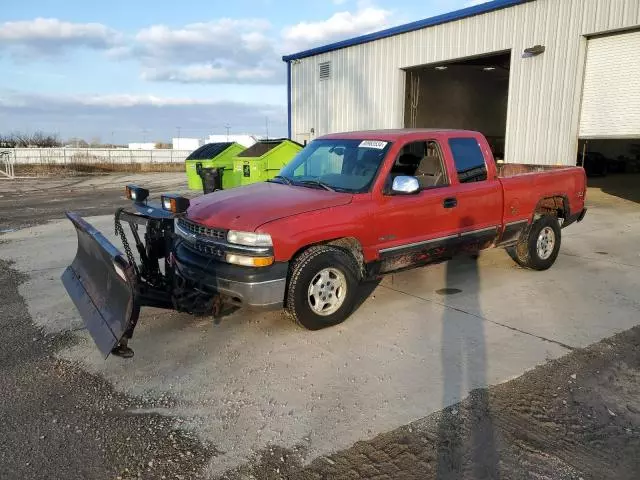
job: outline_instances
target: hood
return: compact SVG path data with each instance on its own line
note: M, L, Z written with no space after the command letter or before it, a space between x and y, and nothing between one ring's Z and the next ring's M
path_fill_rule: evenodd
M192 201L187 213L188 219L208 227L249 231L253 231L261 225L279 219L312 211L344 205L350 203L352 199L352 194L274 183L261 182L256 184L219 191L198 197Z

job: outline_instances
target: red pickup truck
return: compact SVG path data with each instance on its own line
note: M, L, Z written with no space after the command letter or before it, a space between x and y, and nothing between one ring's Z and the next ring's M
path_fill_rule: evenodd
M134 211L117 211L116 228L124 243L126 256L74 212L67 214L77 228L79 245L77 257L63 275L63 282L103 354L133 355L126 342L131 336L141 306L168 308L203 315L219 315L225 305L285 309L298 323L312 331L343 322L353 310L358 283L394 272L448 260L458 253L472 253L490 247L505 247L518 265L544 271L555 262L561 243L561 229L585 217L586 176L583 168L495 163L487 141L480 133L470 131L422 130L388 130L331 134L312 141L271 181L202 196L190 201L177 195L163 195L159 207L148 201L149 191L136 186L127 186L127 194L133 201ZM140 259L137 263L120 222L130 223ZM140 225L146 226L144 243L137 232Z

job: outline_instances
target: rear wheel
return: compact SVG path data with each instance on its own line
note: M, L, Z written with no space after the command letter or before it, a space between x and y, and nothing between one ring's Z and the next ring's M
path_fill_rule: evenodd
M512 259L521 266L537 270L545 270L551 267L555 262L558 255L561 243L561 230L557 217L546 215L541 217L531 225L515 247L510 247L507 250Z
M355 305L357 287L359 282L358 267L354 258L348 252L335 247L322 245L311 247L305 251L294 261L291 272L287 294L286 304L287 312L298 324L309 330L317 330L341 323L349 316Z

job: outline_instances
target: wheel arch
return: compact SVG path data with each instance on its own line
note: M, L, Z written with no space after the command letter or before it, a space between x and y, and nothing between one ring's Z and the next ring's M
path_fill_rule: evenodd
M300 256L304 251L311 247L323 245L339 248L351 254L358 265L361 275L364 273L364 263L365 265L364 254L362 244L356 237L338 237L340 238L335 238L311 243L300 247L294 254L291 259L290 264L294 263L296 258Z
M287 294L289 287L292 270L297 258L304 252L310 248L317 246L333 246L342 250L351 255L358 265L359 280L363 278L365 273L365 265L363 249L360 241L355 237L340 237L336 238L310 243L303 246L296 250L289 263L289 270L286 283L285 292L284 307L287 308Z
M558 194L554 195L550 195L542 197L535 206L532 218L532 222L544 215L552 215L560 219L566 220L570 215L570 208L567 196L563 194Z

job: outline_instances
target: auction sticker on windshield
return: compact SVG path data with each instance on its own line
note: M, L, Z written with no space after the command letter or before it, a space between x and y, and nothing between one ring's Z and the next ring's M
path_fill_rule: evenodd
M379 149L381 150L385 148L387 144L387 142L382 141L364 140L359 144L359 148L366 148Z

